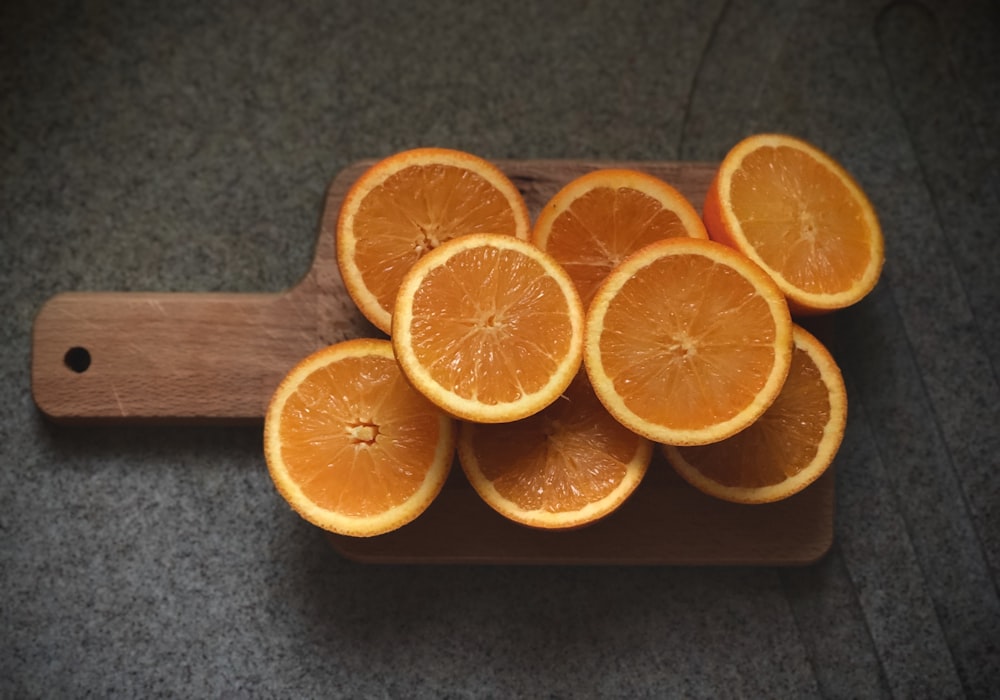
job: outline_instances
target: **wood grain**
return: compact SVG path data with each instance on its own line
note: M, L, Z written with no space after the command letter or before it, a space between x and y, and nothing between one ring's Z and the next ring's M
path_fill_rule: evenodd
M486 505L471 488L456 462L443 490L425 513L403 528L381 536L365 539L327 534L334 548L346 557L366 563L668 565L803 565L815 562L828 551L833 542L834 474L830 469L816 483L787 500L765 505L730 504L700 493L675 474L661 454L656 454L646 477L627 502L605 519L575 531L559 532L538 531L509 521Z
M356 309L343 287L335 260L335 223L344 193L371 162L358 162L343 170L329 186L311 268L297 285L281 294L72 292L53 297L39 310L33 329L32 392L39 409L55 421L121 423L141 421L201 423L260 422L274 388L292 365L317 348L351 337L381 335ZM376 538L360 539L329 535L330 542L343 556L366 562L597 564L806 564L817 560L829 549L833 538L834 478L832 470L802 493L777 504L753 506L730 504L700 494L675 475L658 453L645 480L625 505L603 521L569 533L538 532L509 522L481 502L456 465L441 495L424 515L402 529ZM647 171L674 185L699 208L715 170L715 164L498 160L524 195L532 217L561 186L579 174L601 167L628 167Z

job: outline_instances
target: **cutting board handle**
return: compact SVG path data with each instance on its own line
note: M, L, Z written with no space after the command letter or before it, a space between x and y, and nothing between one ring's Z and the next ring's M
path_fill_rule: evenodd
M33 326L32 386L35 402L44 413L57 421L130 421L153 420L259 422L271 394L288 369L319 346L317 305L300 303L294 294L79 293L59 294L43 304Z
M48 417L61 422L261 422L272 393L288 370L312 351L347 338L383 335L364 318L345 290L336 261L336 223L344 194L373 161L360 161L341 170L328 187L311 268L293 289L273 294L86 292L63 293L48 300L39 311L33 328L32 390L36 404ZM616 163L573 161L496 161L523 194L533 216L567 181L599 167L631 167L646 170L674 185L694 203L702 202L717 165L706 163Z

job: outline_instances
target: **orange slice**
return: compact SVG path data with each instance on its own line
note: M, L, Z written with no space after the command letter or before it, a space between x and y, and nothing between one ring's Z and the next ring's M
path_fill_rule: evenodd
M792 311L799 314L821 313L849 306L864 297L877 284L884 261L883 236L874 208L857 182L833 158L808 143L787 135L759 134L741 141L726 155L709 190L704 206L704 221L711 238L732 246L767 270L787 297Z
M583 315L580 299L568 275L550 256L529 243L507 235L475 234L453 239L424 256L404 278L397 297L392 328L392 340L400 366L416 388L453 416L480 422L505 422L527 417L553 402L571 382L581 363Z
M569 529L592 523L617 509L637 487L646 472L652 453L652 443L625 428L603 408L582 371L561 398L537 414L520 421L494 425L463 423L459 430L458 452L461 465L471 484L487 504L504 516L518 523L542 529Z
M345 196L337 224L337 260L346 289L363 314L378 328L388 333L396 294L403 276L419 258L442 243L460 235L481 232L504 234L527 240L530 234L530 219L522 195L506 175L486 160L464 152L439 148L419 148L398 153L375 164L356 181Z
M785 299L771 278L759 267L730 248L708 240L672 237L649 245L623 261L599 287L587 315L584 358L586 369L597 395L611 413L628 428L655 441L672 444L702 444L723 439L749 425L760 416L777 395L787 375L791 359L791 320Z
M382 534L407 524L421 514L439 493L454 459L455 423L408 384L395 361L389 340L353 339L319 350L295 366L280 384L270 402L265 418L264 445L269 472L278 491L302 517L321 528L344 535L367 536Z
M794 350L791 369L780 395L761 417L746 429L727 439L710 445L686 447L664 446L666 458L680 475L701 491L724 500L747 503L766 503L786 498L802 490L823 474L832 462L843 439L847 414L846 390L840 371L827 349L811 334L796 325L794 329Z
M582 175L566 185L543 207L532 232L532 242L550 253L567 270L577 287L586 308L589 304L597 287L612 269L630 254L650 243L665 238L678 236L709 238L698 213L687 199L671 185L649 174L629 169L601 169Z

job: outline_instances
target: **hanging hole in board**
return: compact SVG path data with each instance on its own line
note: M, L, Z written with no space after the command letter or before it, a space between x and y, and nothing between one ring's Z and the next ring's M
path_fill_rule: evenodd
M74 372L79 373L83 373L90 367L91 361L91 356L88 350L82 347L77 346L69 349L64 356L64 362L67 367Z

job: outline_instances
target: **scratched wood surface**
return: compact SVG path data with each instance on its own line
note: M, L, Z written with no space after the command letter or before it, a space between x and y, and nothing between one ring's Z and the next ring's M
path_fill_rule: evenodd
M343 195L368 164L358 162L333 179L328 191L310 271L289 291L271 294L63 293L44 304L33 326L32 385L35 402L51 418L63 421L128 425L137 421L194 423L260 422L277 383L295 363L319 347L347 338L376 335L344 291L334 258L336 221ZM643 483L622 511L595 526L555 536L515 526L485 506L457 469L433 507L409 527L376 539L329 537L331 543L342 555L366 562L478 563L729 564L809 564L819 559L833 543L833 472L802 493L782 503L756 507L737 506L702 496L673 474L659 453ZM599 164L574 161L500 161L535 213L565 183ZM646 170L670 182L694 202L702 201L716 166L705 163L603 163Z

